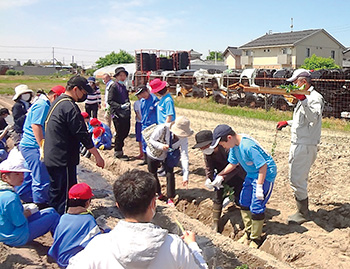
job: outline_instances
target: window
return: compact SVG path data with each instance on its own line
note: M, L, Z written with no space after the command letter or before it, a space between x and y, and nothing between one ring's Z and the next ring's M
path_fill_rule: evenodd
M333 49L331 52L331 58L334 59L335 59L335 51Z
M306 48L306 56L307 58L310 57L310 48Z

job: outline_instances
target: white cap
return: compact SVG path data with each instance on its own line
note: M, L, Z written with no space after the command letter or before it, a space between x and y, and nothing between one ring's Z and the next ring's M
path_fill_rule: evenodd
M10 152L7 159L0 163L0 171L3 172L31 172L30 170L25 167L25 161L21 153L18 149L19 148L15 147Z
M294 71L292 77L286 80L286 81L291 82L295 81L297 78L302 77L307 77L311 76L311 75L310 71L309 71L305 69L298 69Z
M15 100L17 100L20 95L26 93L32 93L34 92L30 89L29 89L27 85L23 84L22 84L15 87L15 94L12 99Z

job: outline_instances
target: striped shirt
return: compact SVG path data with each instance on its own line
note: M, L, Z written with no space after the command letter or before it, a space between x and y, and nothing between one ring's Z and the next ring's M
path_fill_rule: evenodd
M85 104L101 104L101 93L99 87L96 87L94 93L90 94L87 95L87 100L86 98Z

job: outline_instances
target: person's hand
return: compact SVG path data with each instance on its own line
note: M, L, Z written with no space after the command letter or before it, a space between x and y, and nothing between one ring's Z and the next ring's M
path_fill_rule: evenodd
M96 165L99 167L104 168L105 164L104 159L99 155L97 156L95 156L96 161Z
M256 189L256 198L259 200L264 200L263 185L264 184L257 184Z
M104 150L105 146L103 145L102 144L99 148L99 150Z
M204 185L206 185L204 186L210 190L214 190L214 185L213 187L212 182L210 178L207 178Z
M184 188L185 186L187 190L188 188L188 179L187 181L183 181L182 184Z
M217 189L223 188L222 183L224 180L223 176L219 175L217 175L212 183L213 184L211 185Z
M122 110L123 109L126 109L130 107L130 103L128 102L121 105Z
M40 157L40 161L44 161L44 140L43 138L40 142L39 149Z
M195 233L191 231L184 231L184 232L181 238L182 238L187 245L188 245L193 242L196 242L195 237Z
M31 211L30 212L31 216L32 215L39 211L39 209L37 205L33 203L26 203L28 204L23 204L24 211L25 210Z
M306 98L306 96L301 94L292 94L294 97L301 101L305 100Z
M168 146L167 144L163 146L163 150L166 151L169 149L169 144Z
M278 122L278 123L276 127L277 130L281 130L285 127L288 126L288 122L286 121L282 121Z

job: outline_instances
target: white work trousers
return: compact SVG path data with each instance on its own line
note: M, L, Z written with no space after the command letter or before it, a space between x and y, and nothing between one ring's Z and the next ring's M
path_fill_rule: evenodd
M317 154L317 145L310 145L296 144L292 143L290 148L289 159L289 177L291 186L294 192L295 198L300 201L308 198L307 187L308 176L311 166L314 162L316 158Z

